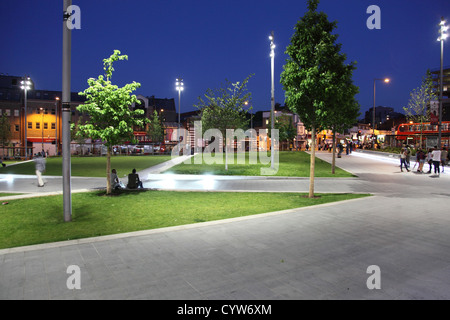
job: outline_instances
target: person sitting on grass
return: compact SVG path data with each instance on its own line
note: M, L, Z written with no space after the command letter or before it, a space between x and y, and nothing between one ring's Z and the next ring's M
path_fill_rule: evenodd
M142 180L141 182L139 176L136 172L136 169L133 169L131 173L128 176L128 181L127 188L131 189L142 188L143 188Z
M111 180L111 185L112 189L120 189L122 188L122 184L119 179L117 175L117 173L116 169L112 169L110 178Z

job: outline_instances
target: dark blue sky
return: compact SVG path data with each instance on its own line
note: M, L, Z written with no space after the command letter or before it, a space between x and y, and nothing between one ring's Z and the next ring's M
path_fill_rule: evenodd
M181 100L182 112L196 110L193 106L208 88L218 87L227 79L233 82L241 81L250 74L255 74L247 86L253 95L254 110L270 110L270 64L268 35L274 30L276 47L275 68L275 101L284 104L284 93L279 80L286 57L284 53L296 23L306 12L306 0L224 0L72 0L81 10L81 30L72 30L72 91L83 91L87 85L86 79L103 73L102 61L116 49L129 56L129 61L116 63L112 81L120 85L134 81L140 82L142 86L137 93L162 98L177 98L174 81L179 76L184 78L185 88ZM390 106L399 111L407 104L411 90L419 86L427 68L440 68L440 45L437 39L441 15L450 20L450 0L425 0L322 0L318 8L339 24L335 32L349 61L357 61L357 69L354 73L354 83L361 89L357 97L361 105L362 114L373 105L373 78L388 77L392 79L389 86L377 81L377 105ZM38 89L61 90L62 20L63 0L1 0L0 5L0 27L1 33L0 72L12 75L31 75ZM369 30L366 26L368 5L378 5L381 10L381 30ZM450 65L450 40L444 46L444 65Z

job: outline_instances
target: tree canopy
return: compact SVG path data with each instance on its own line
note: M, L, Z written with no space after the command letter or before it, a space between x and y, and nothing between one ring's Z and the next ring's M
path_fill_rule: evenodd
M346 56L341 53L341 44L337 43L338 36L332 32L337 28L337 22L329 22L326 13L317 11L319 0L308 0L308 10L302 18L296 24L290 45L286 48L287 59L281 75L281 82L285 91L286 103L290 110L298 114L307 129L311 131L312 144L311 149L310 186L309 196L314 197L315 138L316 132L324 128L331 128L338 114L340 123L347 122L347 117L352 118L356 106L354 99L357 89L351 83L351 74L355 64L345 65Z
M87 80L89 87L78 94L86 97L86 102L78 106L77 110L90 116L84 124L79 124L77 130L78 134L92 138L93 139L101 139L107 148L107 193L111 193L111 188L109 179L110 171L110 158L112 147L125 141L124 140L133 140L133 126L138 126L143 127L148 120L142 116L145 111L138 109L134 110L130 109L133 103L140 103L136 96L131 93L140 87L140 83L134 81L121 87L112 84L111 80L114 69L112 64L115 62L129 59L127 55L121 55L120 50L114 50L114 52L110 57L103 60L105 75L99 75L97 79L91 77Z
M151 141L154 142L162 142L164 139L164 126L162 120L159 116L157 111L155 109L152 115L149 120L148 125L147 134Z
M199 102L196 106L200 112L202 127L202 134L211 129L219 130L225 142L227 129L241 129L245 130L248 126L249 122L247 115L248 110L252 109L248 106L251 98L251 94L247 89L247 83L252 75L250 75L241 82L232 83L227 80L224 85L216 89L208 89L203 97L199 97ZM228 154L225 157L225 168L228 169ZM225 153L229 149L225 146Z
M432 78L430 70L427 70L426 76L422 80L421 86L413 90L410 94L410 98L406 107L403 107L408 120L420 123L424 122L429 121L430 115L430 102L437 99L436 91L433 86Z
M252 107L247 107L252 95L247 89L247 84L251 76L251 75L241 82L232 83L226 79L224 85L216 89L207 89L207 90L203 97L198 98L199 102L196 106L200 112L203 132L209 129L219 129L225 137L226 129L236 129L240 128L245 129L248 125L248 118L246 115L248 111Z

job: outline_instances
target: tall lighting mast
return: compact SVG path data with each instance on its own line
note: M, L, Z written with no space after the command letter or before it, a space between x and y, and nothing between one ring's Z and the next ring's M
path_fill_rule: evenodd
M439 114L438 137L438 148L441 149L442 129L442 113L443 87L443 61L444 45L444 41L448 36L446 32L448 30L448 26L445 25L446 22L442 16L440 24L440 37L436 40L440 41L441 45L440 69L440 79L439 84L440 82L439 97Z
M272 136L271 143L271 168L274 169L274 153L275 155L273 133L275 120L274 117L275 100L274 95L274 60L275 54L274 50L276 46L275 47L274 40L274 32L272 31L270 36L269 37L270 43L271 71L271 131L271 138Z

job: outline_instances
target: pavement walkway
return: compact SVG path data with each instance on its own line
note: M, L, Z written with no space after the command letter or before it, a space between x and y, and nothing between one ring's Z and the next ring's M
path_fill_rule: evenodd
M248 217L118 235L19 248L0 250L0 299L178 299L182 300L233 299L279 300L298 299L450 299L450 216L448 212L450 175L446 172L437 177L432 175L401 172L398 160L354 152L337 160L338 166L355 174L358 178L342 179L316 179L316 192L356 192L373 193L372 197ZM171 176L172 182L160 185L168 189L186 188L212 190L304 191L308 189L309 179L254 179L239 177L235 179L187 178L181 179ZM79 267L81 289L69 289L67 268L73 264ZM9 177L0 177L0 190L14 190L14 185L24 183L21 177L8 182ZM318 157L330 161L331 153L318 153ZM155 176L145 184L152 187L159 183ZM72 184L88 187L75 178ZM373 283L380 284L380 289L371 287Z

